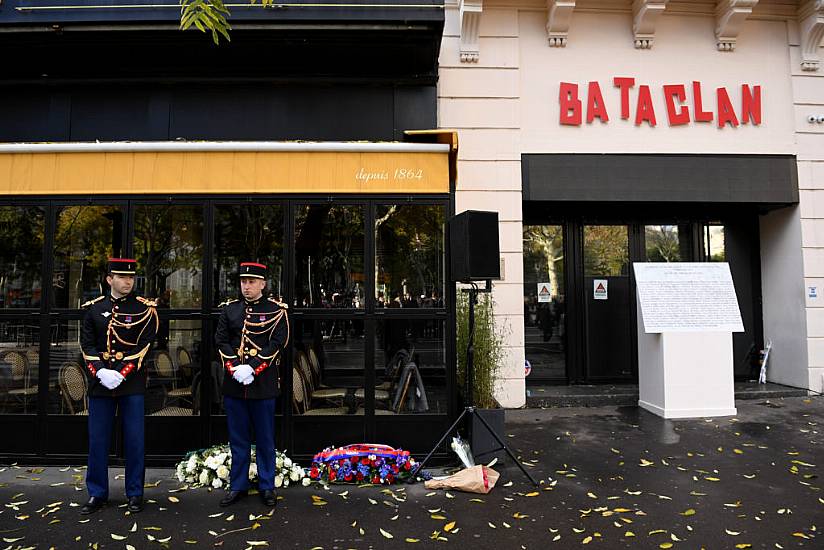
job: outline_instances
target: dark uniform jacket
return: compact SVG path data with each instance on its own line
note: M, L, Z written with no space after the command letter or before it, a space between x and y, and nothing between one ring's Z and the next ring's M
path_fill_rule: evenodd
M246 399L266 399L276 397L280 394L278 370L283 351L289 339L289 324L286 310L287 306L271 298L262 298L254 301L232 300L221 305L222 309L217 328L215 339L225 372L223 383L223 393L227 396ZM242 364L248 364L254 369L255 375L254 381L247 386L236 381L233 377L234 368Z
M81 331L81 347L87 372L90 376L89 395L96 397L107 397L145 393L147 376L146 356L156 335L159 322L154 301L130 294L117 300L110 295L103 296L82 305L86 309ZM126 378L115 390L108 390L97 377L97 371L103 368L116 369Z

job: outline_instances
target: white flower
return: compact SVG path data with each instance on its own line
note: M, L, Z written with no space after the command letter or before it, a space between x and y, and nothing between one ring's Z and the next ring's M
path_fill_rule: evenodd
M275 478L275 487L280 488L283 484L283 476L279 475L278 474Z
M221 453L216 456L216 460L221 464L226 464L227 458L230 456L226 453Z
M222 465L218 467L217 472L217 477L224 480L228 478L230 472L229 470L226 466Z
M195 477L191 475L187 476L186 475L185 481L188 483L192 483L195 481Z
M292 470L289 475L289 477L291 480L292 481L297 481L301 478L300 477L299 473L293 470Z
M290 468L292 465L292 460L288 457L283 460L283 464L286 468Z
M276 466L279 471L283 466L284 462L283 460L279 455L276 460Z
M212 487L217 488L221 488L223 484L223 483L220 478L215 478L212 483Z
M210 456L206 458L205 462L205 466L210 469L215 470L219 465L219 464L214 456Z
M186 472L190 473L194 473L196 469L197 465L197 460L195 456L191 456L186 464Z
M208 470L203 470L200 474L199 478L199 482L203 485L207 485L209 482L209 474Z
M286 477L283 481L283 485L284 487L288 487L289 485L289 479L287 478Z
M179 482L184 482L186 476L185 475L183 472L178 471L176 475L177 478Z
M254 479L258 474L257 466L254 462L250 464L249 471L249 479Z
M308 477L304 477L302 480L302 485L305 487L310 485L311 481L312 480Z

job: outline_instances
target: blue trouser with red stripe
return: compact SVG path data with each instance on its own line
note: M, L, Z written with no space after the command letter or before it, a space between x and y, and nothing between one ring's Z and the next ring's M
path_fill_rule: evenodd
M224 407L226 411L232 459L230 474L230 488L234 491L247 490L250 486L248 475L251 458L252 429L254 429L256 444L256 460L258 476L258 489L262 491L274 489L275 467L275 399L241 399L224 396Z
M88 426L89 436L89 453L86 483L90 496L107 499L109 491L108 482L108 455L116 410L119 408L123 424L123 431L126 460L125 477L126 497L143 496L145 471L144 464L144 397L141 393L116 397L90 397Z

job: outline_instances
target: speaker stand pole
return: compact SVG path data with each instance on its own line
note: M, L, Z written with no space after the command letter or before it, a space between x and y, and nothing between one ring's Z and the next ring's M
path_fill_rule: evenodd
M471 288L462 290L469 293L468 332L468 344L466 354L466 364L464 394L467 404L459 416L446 431L424 459L413 472L410 478L411 483L422 470L437 450L466 417L466 425L467 433L471 433L473 423L472 419L477 417L486 430L498 443L500 447L489 452L505 451L534 486L539 486L538 482L531 476L511 450L495 431L477 411L473 405L474 397L473 393L474 381L474 345L475 307L479 292L491 292L491 280L486 280L486 287L481 291L475 283L471 283Z

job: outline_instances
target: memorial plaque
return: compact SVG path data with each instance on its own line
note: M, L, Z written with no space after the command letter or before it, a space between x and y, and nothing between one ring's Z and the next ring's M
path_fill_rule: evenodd
M743 324L728 263L719 262L703 263L640 263L634 263L637 290L645 333L716 331L744 332Z

